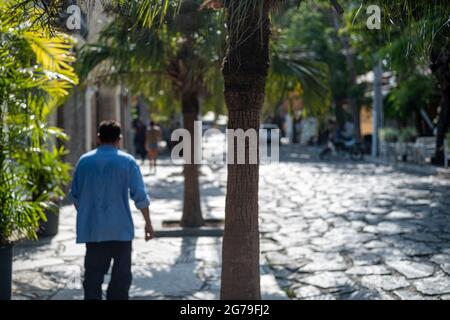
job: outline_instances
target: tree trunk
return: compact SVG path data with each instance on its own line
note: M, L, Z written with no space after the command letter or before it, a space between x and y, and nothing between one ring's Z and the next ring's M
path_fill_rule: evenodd
M442 165L444 161L444 144L445 136L450 124L450 105L449 107L450 99L450 48L442 48L439 53L433 52L431 56L431 60L432 62L430 68L438 82L439 90L441 94L440 110L437 128L436 147L435 164Z
M3 132L4 117L3 116L3 98L2 91L0 91L0 171L1 169L0 176L0 187L5 187L4 173L3 169L7 151L5 147L6 145L6 141L4 141ZM3 210L5 209L5 205L7 194L2 192L0 195L0 223L3 224L6 217L6 215L4 216ZM0 247L7 243L6 235L3 234L0 228ZM4 227L2 224L0 227Z
M194 148L195 144L194 135L194 123L197 119L199 107L198 97L196 93L184 93L182 99L182 107L184 127L189 131L191 138L191 164L184 164L184 190L183 213L181 221L181 225L184 227L199 227L204 225L201 209L198 165L194 163Z
M447 86L441 90L441 98L439 118L437 126L436 154L435 157L436 164L442 165L444 161L444 141L449 127L450 121L450 108L449 104L450 94L450 86Z
M354 61L355 61L354 55L351 47L349 38L346 36L339 36L343 48L346 61L349 78L349 83L351 88L355 89L357 82L357 77L355 65ZM354 96L354 92L349 92L348 97L348 101L350 108L352 116L354 127L354 136L356 140L361 141L360 115L360 109ZM332 14L333 18L334 25L336 32L339 32L339 20L337 13L333 10Z
M258 204L258 194L259 164L228 164L228 177L225 214L225 224L222 257L221 299L249 299L256 300L261 298L260 287ZM264 101L266 81L269 63L269 46L270 23L268 14L269 10L269 2L265 0L262 15L257 11L239 19L241 23L240 30L236 32L236 25L231 24L237 0L227 2L229 35L228 49L224 61L222 70L224 78L224 94L229 116L228 129L259 129L260 113ZM248 140L245 147L247 155L249 149ZM233 151L236 159L236 143Z
M341 102L341 100L336 100L332 103L335 105L335 112L336 122L339 127L340 128L342 128L344 126L345 122L345 117L343 108Z

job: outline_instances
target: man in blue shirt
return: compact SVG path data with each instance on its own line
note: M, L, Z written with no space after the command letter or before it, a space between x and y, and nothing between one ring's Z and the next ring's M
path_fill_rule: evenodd
M77 243L86 243L85 270L85 275L83 283L85 299L102 299L102 285L104 276L108 271L112 260L114 261L110 281L107 292L107 300L128 299L128 292L132 281L131 268L131 261L132 241L134 237L134 227L129 204L129 196L134 202L136 207L142 212L145 222L145 241L152 239L154 234L150 218L149 209L150 200L145 187L139 167L132 156L119 150L119 145L121 137L121 127L116 121L108 120L101 123L98 130L99 147L81 156L76 167L69 196L77 210Z

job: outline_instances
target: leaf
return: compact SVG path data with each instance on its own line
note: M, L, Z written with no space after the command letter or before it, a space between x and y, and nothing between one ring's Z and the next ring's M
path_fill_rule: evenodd
M22 34L23 38L28 42L35 55L37 62L46 73L49 78L58 78L59 80L69 82L73 84L78 84L78 79L71 64L71 63L75 62L75 58L71 51L73 44L70 38L57 34L51 37L44 36L36 31L27 31Z

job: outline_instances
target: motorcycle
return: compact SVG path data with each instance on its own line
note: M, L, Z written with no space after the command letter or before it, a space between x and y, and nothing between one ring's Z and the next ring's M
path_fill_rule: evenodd
M363 160L364 156L364 148L361 142L356 141L354 138L343 138L345 139L336 140L330 139L328 142L326 147L320 152L319 157L322 161L330 156L330 155L335 154L340 155L344 154L350 155L350 158L354 161L358 161Z

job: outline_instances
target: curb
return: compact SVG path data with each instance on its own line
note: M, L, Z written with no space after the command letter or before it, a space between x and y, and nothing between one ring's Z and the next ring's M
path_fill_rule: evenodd
M382 165L391 167L396 170L401 171L423 175L436 176L444 178L450 178L450 169L441 168L429 165L420 165L407 163L395 162L379 158L369 157L371 156L365 156L365 161L373 163L377 165Z
M155 231L155 238L170 237L223 237L223 228L214 228L202 227L200 228L171 228L168 230L161 230Z

